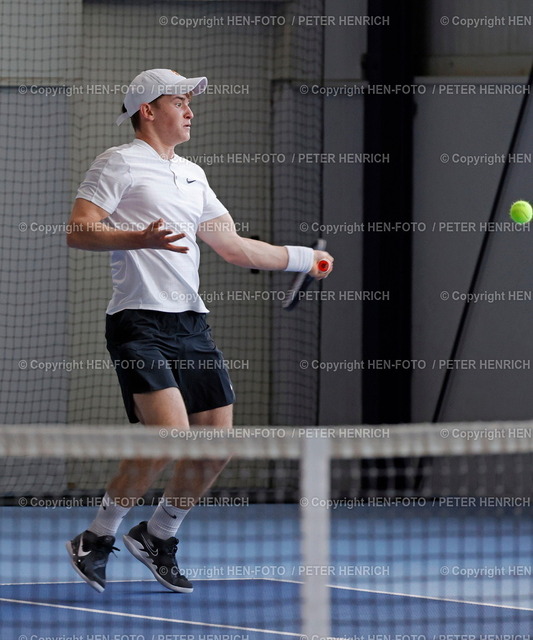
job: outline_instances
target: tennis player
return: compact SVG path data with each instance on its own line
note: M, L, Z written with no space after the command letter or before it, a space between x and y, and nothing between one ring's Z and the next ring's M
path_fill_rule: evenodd
M173 148L190 140L193 115L190 104L192 97L206 90L206 77L186 78L169 69L153 69L139 73L128 87L118 125L130 118L136 135L130 143L108 149L95 159L79 188L69 222L68 246L84 250L110 251L113 292L106 313L106 342L118 376L129 422L185 429L192 427L232 428L232 407L235 397L230 378L205 318L208 312L199 294L199 237L227 262L245 268L306 272L319 279L327 276L316 268L320 259L334 260L328 253L298 246L277 246L238 236L232 218L208 184L204 171L197 165L176 155ZM162 499L150 519L135 526L122 538L128 550L151 570L156 579L173 592L192 592L193 586L179 568L176 559L178 541L175 536L188 511L209 488L225 465L225 461L177 460ZM106 586L106 565L121 521L132 506L145 494L168 461L123 460L117 475L111 481L95 518L88 528L66 544L73 567L82 578L100 593Z

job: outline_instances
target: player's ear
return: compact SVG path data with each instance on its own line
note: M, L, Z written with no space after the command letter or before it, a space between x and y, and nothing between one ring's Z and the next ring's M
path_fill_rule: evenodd
M151 104L149 103L144 103L140 105L139 111L141 119L150 120L151 122L154 118L154 112Z

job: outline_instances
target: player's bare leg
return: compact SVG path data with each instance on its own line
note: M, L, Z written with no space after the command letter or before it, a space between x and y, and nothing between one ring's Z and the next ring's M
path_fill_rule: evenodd
M191 508L213 483L226 464L226 460L184 460L175 462L172 476L166 488L164 498L149 521L140 523L123 538L129 551L152 571L157 580L169 589L179 592L192 592L193 586L180 571L175 558L178 541L174 536L179 526ZM110 501L103 505L89 529L66 544L75 569L92 587L101 592L105 587L105 568L95 572L84 566L77 566L88 556L78 556L79 549L92 548L89 558L95 555L96 561L102 556L104 568L113 546L116 532L121 520L138 499L142 497L154 482L158 475L170 463L169 459L140 459L122 461L118 472L109 484L107 495ZM191 426L230 429L232 425L232 405L188 415L180 391L175 387L142 394L134 394L135 410L143 425L187 429ZM184 453L186 454L186 440L184 440Z
M72 564L78 575L97 591L102 592L106 585L106 574L105 570L109 555L114 550L115 536L122 520L131 508L146 492L158 475L171 460L160 460L141 459L122 461L117 474L109 484L107 493L95 518L86 530L65 544ZM169 388L162 390L134 396L137 415L144 424L189 428L188 416L179 389ZM176 574L172 581L175 584L162 583L172 590L190 592L192 587L188 580L180 575L175 560L175 549L167 544L168 550L166 556L168 563ZM161 581L161 576L154 574Z
M180 392L176 387L146 393L133 395L137 416L143 425L185 429L189 429L189 420L183 399ZM133 501L142 497L151 486L164 468L170 463L170 459L152 460L148 459L126 460L121 463L117 474L108 485L108 493L111 498L125 503L129 500Z
M167 486L164 497L148 522L143 521L131 529L123 538L126 547L135 557L148 567L158 581L166 587L176 592L192 592L193 586L179 569L176 559L178 541L175 536L177 531L190 509L212 484L225 465L226 460L195 460L186 458L175 463L172 476ZM231 428L232 418L232 407L228 406L187 416L183 419L184 405L179 390L172 388L159 392L146 394L141 397L134 396L137 415L144 424L188 429L190 424L199 427ZM137 473L144 476L134 484L138 493L149 480L153 480L169 460L133 461L123 463L119 474L113 483L112 491L130 491L125 484ZM183 452L186 457L187 440L183 440ZM175 422L178 414L183 418L179 423ZM173 406L182 412L173 413Z
M214 482L228 462L228 459L214 460L189 460L185 459L175 462L172 476L166 486L164 496L165 501L183 509L189 509L201 498ZM190 425L196 427L216 428L227 430L232 428L233 414L233 405L218 408L189 415Z
M181 395L176 387L143 394L133 394L137 414L143 425L188 429L189 426L228 429L232 428L233 412L232 405L188 415ZM226 464L227 460L185 460L176 461L173 473L165 490L165 499L176 501L176 506L186 509L190 508L207 490L214 482ZM159 474L169 463L169 459L153 460L140 459L122 461L118 474L113 478L108 487L108 493L111 498L124 502L142 497L153 483ZM184 452L186 455L186 440L184 440Z

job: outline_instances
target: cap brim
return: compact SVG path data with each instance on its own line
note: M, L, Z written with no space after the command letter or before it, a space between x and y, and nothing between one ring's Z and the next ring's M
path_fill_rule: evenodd
M124 121L131 117L131 116L128 115L128 113L123 113L116 119L115 123L117 126L121 125Z
M173 86L169 85L168 90L164 93L167 94L192 93L194 96L204 92L207 89L208 81L206 77L199 77L197 78L188 78L180 82Z
M193 95L197 95L203 93L206 89L208 85L208 81L206 77L199 77L201 78L196 78L191 80L191 84L196 80L198 81L195 87L192 91Z

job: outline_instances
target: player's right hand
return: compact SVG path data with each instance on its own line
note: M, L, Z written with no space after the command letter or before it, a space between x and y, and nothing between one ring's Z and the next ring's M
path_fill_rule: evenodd
M308 274L318 280L328 277L333 269L333 265L334 259L327 251L323 251L315 250L314 252L315 262L313 268ZM330 269L325 272L319 271L318 264L322 260L327 260L330 264Z
M182 253L186 253L190 250L188 246L171 244L185 237L185 233L174 234L170 229L165 228L163 219L161 218L152 223L145 229L141 233L143 237L142 243L144 248L161 249Z

